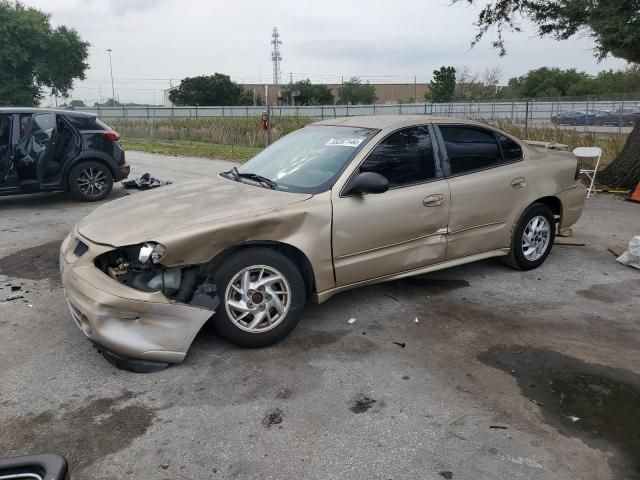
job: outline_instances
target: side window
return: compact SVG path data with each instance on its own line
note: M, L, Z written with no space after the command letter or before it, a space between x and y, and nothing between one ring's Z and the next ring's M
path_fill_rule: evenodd
M21 114L20 117L20 139L24 138L24 137L28 136L31 131L31 125L32 115L30 114Z
M505 164L506 163L522 160L523 154L521 147L513 140L501 134L496 133L496 137L501 148Z
M64 116L76 129L80 131L95 130L106 130L105 125L98 121L96 117L91 116L69 115Z
M372 151L361 166L359 171L379 173L388 179L391 188L419 183L437 177L431 138L427 126L408 128L391 134Z
M41 131L50 133L56 126L56 115L53 113L38 113L33 116L31 120L31 131L36 132Z
M4 116L0 116L0 147L9 145L11 140L11 130L12 122L11 116L6 116L2 115Z
M455 175L496 166L501 163L501 156L496 139L492 132L477 128L464 126L459 126L441 125L440 128L445 144L450 164L450 174Z

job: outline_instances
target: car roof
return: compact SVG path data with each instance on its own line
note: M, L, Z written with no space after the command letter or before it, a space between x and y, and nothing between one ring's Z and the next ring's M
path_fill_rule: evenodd
M0 107L0 114L19 114L24 113L28 114L45 113L54 113L68 115L88 117L95 117L95 114L88 112L84 112L75 110L58 108L47 108L25 107Z
M429 123L465 124L486 127L491 127L487 124L468 119L426 115L368 115L366 116L360 116L342 117L315 122L311 125L345 126L362 128L387 129L391 129L399 127Z

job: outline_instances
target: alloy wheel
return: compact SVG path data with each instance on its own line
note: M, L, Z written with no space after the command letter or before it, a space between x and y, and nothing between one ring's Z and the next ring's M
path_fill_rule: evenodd
M100 168L88 167L79 174L77 180L79 191L85 196L89 198L93 198L101 196L107 188L108 179L104 171Z
M285 319L291 304L291 289L287 280L279 271L272 267L264 265L255 265L246 268L237 273L228 284L225 294L225 306L228 317L238 328L251 333L262 333L273 329Z
M538 215L531 219L525 228L522 237L522 248L523 254L527 260L534 262L543 256L547 250L550 242L551 234L551 226L548 219L544 216Z

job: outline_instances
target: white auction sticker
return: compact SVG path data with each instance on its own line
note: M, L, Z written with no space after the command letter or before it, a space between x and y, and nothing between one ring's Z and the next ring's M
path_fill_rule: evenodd
M355 148L359 146L363 141L363 139L355 138L332 138L324 145L329 146L342 146Z

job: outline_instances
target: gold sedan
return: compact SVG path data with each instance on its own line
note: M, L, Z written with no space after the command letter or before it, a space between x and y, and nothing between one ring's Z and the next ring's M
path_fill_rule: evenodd
M286 136L241 166L210 179L170 186L103 205L78 223L62 245L60 270L73 318L87 337L115 358L180 363L199 329L210 318L220 335L239 346L264 347L283 339L299 323L306 301L324 302L336 293L359 286L421 274L492 257L504 257L511 266L525 271L540 266L550 253L556 232L566 230L577 221L583 210L586 189L577 181L577 159L570 153L534 148L502 131L477 122L422 116L370 116L328 120L312 124Z

